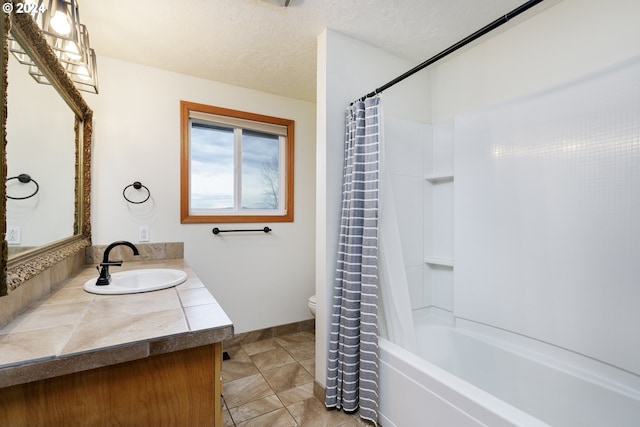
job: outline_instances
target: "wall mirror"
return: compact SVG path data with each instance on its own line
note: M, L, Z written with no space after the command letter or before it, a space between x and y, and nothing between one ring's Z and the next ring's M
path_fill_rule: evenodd
M31 15L14 13L2 15L3 52L2 61L2 139L0 155L4 185L0 191L0 197L3 201L2 220L4 229L2 246L0 280L0 296L6 295L37 274L90 244L90 165L92 122L92 112L60 64ZM39 84L29 76L28 67L16 61L9 52L8 43L9 34L22 48L51 85ZM18 177L27 174L32 181L22 182ZM23 198L36 191L33 197Z

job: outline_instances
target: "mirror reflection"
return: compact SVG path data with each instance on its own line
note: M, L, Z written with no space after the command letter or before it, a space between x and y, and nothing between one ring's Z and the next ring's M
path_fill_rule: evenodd
M7 96L8 110L6 130L7 136L6 154L7 158L7 179L27 173L34 182L23 182L19 179L8 179L6 183L7 196L16 197L6 201L6 211L7 239L9 247L9 259L24 251L45 245L74 235L75 195L75 115L53 86L37 83L29 74L26 67L9 54Z

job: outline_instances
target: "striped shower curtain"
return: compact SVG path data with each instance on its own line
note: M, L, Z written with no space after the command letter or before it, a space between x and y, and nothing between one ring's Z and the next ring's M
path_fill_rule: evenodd
M329 353L325 405L350 412L358 410L361 417L377 424L378 408L378 355L377 296L378 274L377 269L378 235L378 199L381 126L379 95L352 104L347 111L346 124L342 209L338 255L331 314Z

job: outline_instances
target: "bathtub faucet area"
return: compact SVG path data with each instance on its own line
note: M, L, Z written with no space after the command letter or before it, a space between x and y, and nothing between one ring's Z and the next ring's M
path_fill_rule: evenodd
M131 248L135 256L139 256L139 252L137 248L133 243L126 241L116 241L107 246L104 252L103 259L99 267L97 267L100 272L99 278L97 279L96 286L105 286L111 284L111 276L109 270L109 266L120 266L123 264L123 260L109 260L109 257L111 250L118 246L127 246Z

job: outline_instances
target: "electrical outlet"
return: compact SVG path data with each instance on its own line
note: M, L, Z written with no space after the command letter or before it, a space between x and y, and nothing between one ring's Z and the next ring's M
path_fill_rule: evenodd
M7 225L7 229L6 236L5 238L8 244L12 244L17 245L21 243L21 226L17 225Z
M141 242L148 242L150 241L150 237L149 226L144 225L140 226L139 225L139 230L138 241Z

